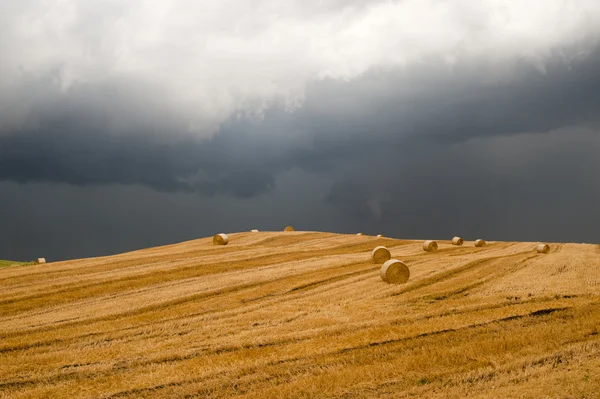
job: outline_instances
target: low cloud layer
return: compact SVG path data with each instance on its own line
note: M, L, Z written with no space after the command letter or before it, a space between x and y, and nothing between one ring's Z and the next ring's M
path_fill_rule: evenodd
M404 151L382 151L366 160L349 160L326 173L305 172L297 167L278 174L272 191L250 198L241 198L219 195L209 197L183 192L161 192L138 185L109 185L79 186L51 183L0 183L0 205L3 227L0 231L0 252L2 258L29 260L41 255L53 260L102 255L208 236L220 232L246 231L255 228L262 230L280 230L289 223L301 230L316 230L352 233L384 234L395 237L448 239L458 234L468 239L585 242L600 242L598 204L600 200L600 187L597 177L600 172L600 131L583 128L568 128L543 134L528 134L473 139L464 144L443 145L436 143Z

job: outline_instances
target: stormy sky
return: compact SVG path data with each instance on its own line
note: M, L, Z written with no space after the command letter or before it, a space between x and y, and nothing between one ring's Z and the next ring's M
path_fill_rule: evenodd
M203 2L188 0L104 0L0 0L0 259L30 260L41 255L53 260L102 255L212 235L252 229L280 230L289 223L299 230L380 233L395 237L448 239L457 234L467 239L600 242L600 3L596 0L361 1L321 0L268 0Z

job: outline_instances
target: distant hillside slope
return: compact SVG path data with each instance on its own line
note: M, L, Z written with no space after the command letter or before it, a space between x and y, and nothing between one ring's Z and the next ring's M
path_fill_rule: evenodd
M434 398L542 397L599 398L600 374L600 245L552 244L549 255L535 253L535 243L493 242L479 249L469 240L460 248L439 240L439 251L426 254L418 241L312 232L233 233L227 246L214 246L210 238L105 257L0 269L0 398L62 397L83 398L230 398L365 398L429 397ZM370 262L370 251L377 245L387 245L393 256L410 266L411 278L405 285L388 285L379 278L379 266Z
M23 262L4 260L0 260L0 269L3 268L9 267L26 265L33 264L33 262Z

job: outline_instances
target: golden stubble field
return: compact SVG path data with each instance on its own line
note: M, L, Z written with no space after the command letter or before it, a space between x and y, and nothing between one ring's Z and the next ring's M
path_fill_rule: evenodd
M210 238L105 257L0 269L0 398L230 398L395 398L416 397L439 398L600 398L600 245L552 244L549 255L535 253L535 243L494 242L477 249L470 240L461 248L442 240L436 253L423 252L420 241L313 232L231 233L228 246L214 246ZM404 260L411 270L409 283L389 286L379 278L379 266L370 262L370 252L376 245L387 245L394 258Z

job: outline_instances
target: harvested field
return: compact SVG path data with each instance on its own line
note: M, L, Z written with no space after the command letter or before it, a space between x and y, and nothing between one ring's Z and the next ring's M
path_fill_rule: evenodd
M0 269L0 398L76 397L81 398L230 398L396 398L417 397L440 398L541 398L597 398L600 385L600 245L550 243L549 254L537 254L535 243L493 241L478 249L472 240L458 247L441 240L436 253L423 252L423 241L311 232L230 233L228 246L213 246L212 237L112 256ZM392 258L404 261L411 270L407 284L387 284L378 276L381 265L372 263L371 252L379 244L389 248Z

